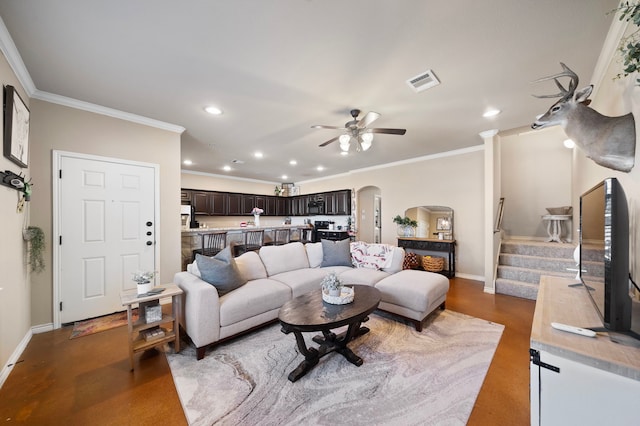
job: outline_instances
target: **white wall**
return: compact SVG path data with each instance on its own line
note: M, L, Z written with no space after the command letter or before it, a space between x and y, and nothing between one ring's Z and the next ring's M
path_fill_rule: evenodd
M557 126L536 131L526 128L500 135L501 151L501 196L505 198L503 221L502 227L507 237L534 238L544 239L548 237L545 224L540 217L547 214L546 207L571 206L571 194L572 151L563 146L563 141L567 138L561 127ZM553 101L548 101L549 105L541 102L541 112L550 106Z
M0 186L0 366L5 366L12 356L17 348L30 331L30 308L31 288L26 263L26 251L27 247L22 238L22 231L25 218L26 210L21 213L16 211L18 200L18 192L5 186ZM4 56L0 55L0 79L3 85L11 85L15 87L23 100L29 107L30 101L7 62ZM8 170L17 174L21 172L29 177L31 168L23 169L3 156L0 156L0 170L4 171ZM34 143L30 141L30 152L36 149ZM2 113L0 115L0 123L3 123ZM35 192L40 188L36 187Z
M53 321L52 245L52 149L159 164L160 218L158 240L160 245L159 278L162 282L172 282L174 274L181 270L180 259L180 134L146 126L128 121L32 99L31 104L32 119L31 124L32 145L31 158L31 167L34 186L31 207L31 222L44 230L47 240L45 272L31 276L33 294L31 310L31 325L49 324Z

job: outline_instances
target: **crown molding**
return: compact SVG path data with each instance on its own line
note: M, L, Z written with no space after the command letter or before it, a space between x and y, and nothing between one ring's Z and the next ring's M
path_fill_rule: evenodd
M42 91L36 89L31 97L40 100L90 112L128 121L173 132L180 134L186 130L184 127L138 115L86 102L71 98Z
M6 58L10 66L29 97L32 97L33 93L37 90L33 81L31 78L18 50L5 25L3 20L0 17L0 49Z
M590 82L594 85L594 89L591 98L595 98L603 80L606 77L607 71L615 56L618 50L619 44L627 30L629 23L626 21L620 21L617 16L614 16L599 56Z

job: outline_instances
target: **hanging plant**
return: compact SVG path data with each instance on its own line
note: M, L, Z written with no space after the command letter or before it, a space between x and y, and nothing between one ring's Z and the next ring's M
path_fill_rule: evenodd
M30 270L32 272L39 273L43 271L45 267L44 257L45 243L45 235L41 228L33 226L30 226L22 232L24 240L28 242L28 250Z
M619 50L622 57L624 69L622 74L618 74L615 78L625 77L635 72L640 71L640 2L631 3L626 1L611 12L615 13L620 12L619 20L630 22L637 27L632 33L621 40ZM640 78L636 79L637 84L640 84Z

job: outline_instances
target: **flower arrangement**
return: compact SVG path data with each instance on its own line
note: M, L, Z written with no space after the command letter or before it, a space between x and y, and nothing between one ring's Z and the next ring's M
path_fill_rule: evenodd
M151 271L147 271L143 272L137 271L139 272L132 273L132 280L139 284L144 284L149 283L154 276L155 276L156 272Z
M342 287L342 284L335 273L331 272L326 276L322 279L321 283L323 292L328 293L332 295L339 295Z
M264 210L260 208L256 207L254 207L251 212L251 214L255 215L259 215L265 212L264 211Z

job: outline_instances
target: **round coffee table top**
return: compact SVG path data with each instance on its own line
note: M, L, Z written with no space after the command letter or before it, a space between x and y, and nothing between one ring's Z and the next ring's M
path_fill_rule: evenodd
M363 285L345 285L354 289L354 301L348 304L340 305L334 305L323 301L321 289L304 294L286 302L279 311L279 318L280 322L300 331L316 331L331 328L337 328L351 323L353 318L360 315L365 316L376 309L380 301L380 291L374 287Z

